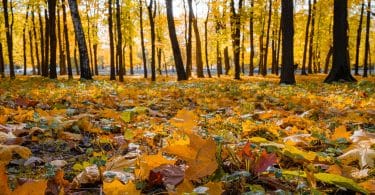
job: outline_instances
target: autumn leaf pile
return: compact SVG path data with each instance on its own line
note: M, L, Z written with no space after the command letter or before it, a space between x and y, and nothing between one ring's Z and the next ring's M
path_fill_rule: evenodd
M316 193L358 192L365 194L375 193L375 80L371 78L352 84L322 84L323 76L297 77L298 84L294 86L279 86L277 77L257 77L240 81L234 81L228 78L191 80L186 82L175 82L168 78L154 83L141 79L129 79L124 83L111 82L100 78L95 81L71 81L21 77L14 81L0 80L0 192L4 194L42 194L46 192L54 194L81 192L116 194L166 193L173 194L191 193L200 194L225 194L283 192Z

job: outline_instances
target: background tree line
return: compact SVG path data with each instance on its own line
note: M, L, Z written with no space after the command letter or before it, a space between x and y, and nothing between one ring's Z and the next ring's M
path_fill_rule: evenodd
M348 1L328 0L310 0L302 1L280 0L276 1L268 0L185 0L181 1L159 0L80 0L2 0L0 36L0 75L5 76L5 69L9 69L10 78L15 78L15 64L23 66L23 74L28 74L27 68L31 69L32 74L53 78L57 78L58 71L61 75L67 74L72 79L74 74L80 74L81 78L90 79L101 72L106 66L110 67L110 79L123 81L125 75L134 74L136 69L143 72L143 77L155 80L157 75L167 74L172 68L177 74L178 80L185 80L194 75L199 78L224 75L233 75L236 80L243 75L251 76L257 73L264 76L268 74L281 74L282 83L294 83L294 69L298 63L302 75L331 72L326 81L340 80L355 81L350 74L350 64L354 67L356 75L361 74L366 77L371 69L371 59L373 52L370 42L375 38L371 27L375 23L371 20L374 14L370 7L375 3L370 0L352 0Z

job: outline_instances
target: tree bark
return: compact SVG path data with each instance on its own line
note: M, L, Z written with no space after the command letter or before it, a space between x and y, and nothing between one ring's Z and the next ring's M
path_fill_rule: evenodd
M250 59L249 72L249 76L253 76L254 74L254 58L255 54L254 39L254 0L251 0L250 3L250 37Z
M307 53L309 36L309 32L311 20L312 8L311 4L311 0L308 0L308 16L306 25L305 34L304 48L303 55L302 67L301 74L303 75L307 75L306 69Z
M121 23L121 13L120 0L116 0L116 15L117 33L117 52L119 56L118 60L119 72L119 81L122 82L124 81L124 67L122 53L122 40Z
M330 48L328 52L325 60L325 64L324 73L327 74L328 74L329 68L330 59L331 59L333 52L333 46L330 46Z
M141 42L142 56L144 72L144 78L146 78L148 77L147 64L146 52L145 48L144 37L143 20L143 0L139 0L139 4L140 20L140 26Z
M212 77L209 65L208 48L208 24L210 9L210 5L209 7L210 2L209 0L208 5L208 7L206 19L204 23L205 31L205 59L206 63L207 73L209 77L209 78L213 78Z
M232 41L234 58L235 70L235 74L234 79L239 80L240 78L240 54L241 48L240 44L241 40L241 16L242 2L244 1L240 0L238 2L238 10L236 11L234 0L231 0L231 9L232 15L231 19L232 29Z
M198 78L202 78L204 77L203 70L202 50L201 45L201 41L198 26L198 21L197 16L196 18L193 12L192 1L193 0L188 0L189 8L189 15L192 14L193 20L193 31L194 29L196 48L195 46L196 52L196 64L197 76Z
M2 0L3 5L4 21L6 32L6 37L8 53L9 66L10 72L10 77L11 79L15 79L15 75L13 57L13 40L11 30L12 32L12 30L9 23L8 6L8 1L6 0Z
M41 64L38 69L38 75L42 75L45 65L45 43L43 27L43 23L41 11L39 7L40 6L36 6L38 7L38 16L39 24L40 38L41 60Z
M35 8L33 5L33 8L31 12L32 19L33 31L34 45L31 47L35 47L36 66L37 72L33 73L34 74L40 74L40 67L41 65L39 53L38 40L36 29L35 18Z
M370 42L369 37L370 39L370 34L371 16L371 0L368 0L367 11L366 29L365 47L364 67L363 77L368 77L368 66L369 62L370 46Z
M50 25L48 13L47 9L44 9L45 25L45 29L44 33L45 38L44 51L45 56L44 60L44 64L42 64L42 76L44 77L48 77L49 67L49 60L50 36Z
M155 56L156 52L155 42L156 40L155 27L156 6L156 2L154 0L150 0L150 2L148 6L147 6L149 18L150 25L151 31L151 79L152 81L156 81L156 60Z
M308 73L311 74L313 73L312 67L313 63L313 58L314 48L313 50L314 43L315 25L316 6L316 0L313 0L312 8L311 23L310 35L309 46L308 66Z
M112 14L112 0L108 0L108 24L109 30L110 54L110 80L116 80L115 60L114 45L113 25Z
M188 24L188 30L187 37L186 54L186 73L188 77L191 77L192 65L192 32L193 24L192 26L193 20L193 13L189 5ZM188 0L188 5L190 2L192 0Z
M26 29L28 20L29 12L29 5L27 5L26 16L24 23L22 34L23 40L23 64L24 68L23 75L26 75L27 73L27 59L26 42Z
M294 38L294 28L293 5L293 1L287 0L282 0L282 14L281 18L282 32L283 39L282 46L282 63L281 76L280 83L282 84L293 85L296 83L294 73L294 44L293 46Z
M65 52L63 46L63 39L61 35L61 21L60 12L60 8L58 8L57 15L57 20L58 38L59 56L60 76L61 75L66 75L67 71L66 69L66 65Z
M181 52L179 46L177 37L176 32L173 15L173 5L172 0L166 0L167 15L169 34L173 51L174 58L176 70L177 72L177 80L179 81L188 79L185 71L182 59Z
M225 75L229 75L230 67L229 51L229 49L227 45L224 49L224 59L225 71Z
M57 46L56 33L56 1L58 0L48 0L49 21L49 28L50 34L49 32L50 40L50 55L49 74L49 78L51 79L55 79L57 78L56 63L56 50Z
M361 41L362 27L364 11L365 4L364 0L362 0L361 10L360 15L359 25L358 25L356 41L356 48L355 65L355 75L359 75L359 59L360 49Z
M268 51L270 35L271 22L272 16L272 0L270 0L269 3L269 9L268 18L267 31L266 38L264 59L262 70L262 75L265 76L267 75L268 55Z
M89 65L89 60L86 42L84 33L80 17L76 0L67 0L69 1L69 5L71 12L71 16L73 21L75 33L77 40L79 49L80 61L80 65L81 79L91 80L93 78L92 77Z
M134 75L134 71L133 56L133 45L132 44L134 43L131 43L129 47L130 52L129 50L130 60L130 74L133 75Z
M324 82L329 83L341 81L351 82L355 82L357 80L351 75L350 68L349 60L348 41L348 36L347 32L348 28L348 22L347 20L348 12L347 8L348 0L334 0L334 13L333 36L333 59L332 68L328 76Z
M68 77L69 79L73 79L72 64L71 65L70 48L69 37L68 33L67 20L66 8L65 4L65 0L61 0L62 4L63 18L63 30L65 42L66 58L68 67Z
M1 41L0 43L0 74L1 78L5 78L5 67L4 60L3 49Z

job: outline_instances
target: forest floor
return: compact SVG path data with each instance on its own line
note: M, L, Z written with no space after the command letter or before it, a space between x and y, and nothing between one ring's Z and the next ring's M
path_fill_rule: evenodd
M218 79L194 79L183 82L174 82L175 78L162 77L153 83L144 79L126 79L124 83L109 81L107 77L89 81L50 80L37 77L18 77L13 81L0 79L0 194L14 194L27 191L36 194L66 192L83 192L113 194L165 193L176 194L186 193L233 194L248 192L260 193L271 192L332 193L347 192L375 193L375 78L359 79L358 83L323 84L324 75L315 75L306 77L297 76L297 86L278 85L279 78L273 76L248 78L238 81L225 77Z

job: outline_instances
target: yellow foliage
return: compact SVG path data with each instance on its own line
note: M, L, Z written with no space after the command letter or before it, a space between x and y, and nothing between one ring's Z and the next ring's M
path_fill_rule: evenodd
M151 170L161 165L166 164L174 164L175 162L175 160L167 160L167 159L163 157L161 153L159 153L155 155L144 155L139 158L139 169L137 169L135 170L135 174L138 178L143 180L148 178Z
M140 191L136 189L136 185L132 182L130 182L126 184L122 184L119 180L115 179L114 181L110 183L104 182L103 185L103 190L106 195L138 195L142 193Z
M345 138L343 139L349 140L349 138L351 135L351 133L347 131L346 126L342 125L342 126L337 127L334 132L332 136L331 137L332 140L336 140L340 138Z

